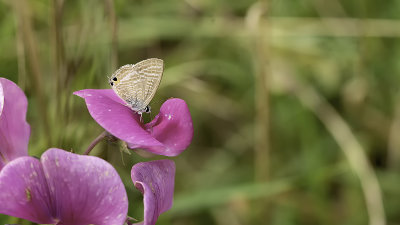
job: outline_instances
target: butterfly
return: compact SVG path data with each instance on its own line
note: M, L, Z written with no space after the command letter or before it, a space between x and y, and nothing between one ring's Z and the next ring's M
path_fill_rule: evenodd
M155 94L156 90L157 90L161 80L164 68L163 60L155 58L151 58L139 62L135 64L124 65L114 72L109 79L109 83L117 95L126 102L128 106L139 114L148 113L151 111L149 104Z

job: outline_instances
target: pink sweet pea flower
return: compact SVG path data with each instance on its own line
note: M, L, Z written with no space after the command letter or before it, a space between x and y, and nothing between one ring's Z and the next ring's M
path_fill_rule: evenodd
M175 168L174 162L170 160L160 160L156 161L146 162L139 163L133 166L131 173L132 180L136 188L141 191L144 196L143 200L144 204L144 221L139 225L154 225L156 222L160 214L170 209L172 205L174 188Z
M138 148L143 149L155 154L169 156L174 156L178 155L186 149L191 142L193 135L193 128L192 121L189 110L184 100L176 98L169 99L162 105L159 114L149 124L142 124L139 119L139 115L129 108L123 100L118 97L112 89L85 89L73 93L84 98L89 112L96 122L112 135L126 142L129 148L134 149Z
M30 125L26 122L27 102L27 98L21 89L14 83L4 78L0 78L0 170L10 161L19 157L28 155L28 144L30 133Z
M60 149L50 149L42 155L40 160L29 156L21 157L10 162L0 172L0 213L26 219L37 223L46 224L81 225L93 224L100 225L121 225L125 222L128 208L128 201L125 188L118 174L110 164L100 158L92 156L83 156L67 152Z
M89 224L104 225L122 225L126 220L128 205L127 195L123 183L114 168L108 163L98 157L74 154L60 149L53 148L46 151L39 160L28 156L18 158L7 164L0 173L0 213L29 220L40 224L85 225ZM139 163L133 166L131 174L135 187L141 191L144 196L144 221L138 224L147 225L154 225L160 214L171 208L174 189L175 165L172 160L159 160Z
M14 83L4 78L0 78L0 197L0 213L26 219L38 223L44 224L73 225L101 224L121 225L125 223L128 209L128 201L124 185L114 168L107 162L97 157L73 154L60 149L49 149L42 156L40 160L27 156L27 148L30 132L30 128L25 119L27 107L27 100L21 89ZM160 160L152 162L139 163L132 168L132 178L135 185L144 195L144 201L145 215L144 224L154 224L160 214L171 207L173 194L175 170L175 164L169 160ZM155 135L160 138L165 137L170 141L174 139L159 132L166 130L165 125L183 126L179 120L174 122L162 123L163 117L158 116L150 124L154 126L160 124ZM181 99L177 103L168 105L163 111L169 119L179 114L166 114L170 111L176 109L182 112L178 107L187 107ZM191 120L189 115L191 128Z

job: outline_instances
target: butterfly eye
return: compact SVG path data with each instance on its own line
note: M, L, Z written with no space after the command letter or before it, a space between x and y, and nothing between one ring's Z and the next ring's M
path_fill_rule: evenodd
M150 106L146 106L145 111L147 113L149 113L151 111Z
M117 81L117 78L115 77L114 76L113 81Z

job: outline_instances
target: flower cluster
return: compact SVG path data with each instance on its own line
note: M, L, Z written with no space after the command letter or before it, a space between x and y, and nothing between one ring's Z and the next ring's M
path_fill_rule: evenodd
M15 83L0 77L0 213L17 217L44 224L83 225L91 224L102 225L120 225L131 222L127 221L128 199L124 184L116 171L109 163L98 157L74 154L61 149L51 148L44 152L40 159L28 156L28 145L30 133L30 126L26 121L27 99L21 89ZM89 112L96 122L110 134L126 142L130 149L139 148L154 154L169 156L176 156L187 148L193 138L193 129L191 117L186 103L180 99L169 99L162 106L158 115L149 124L142 124L137 114L127 107L123 101L110 89L100 90L88 89L75 92L74 94L84 98ZM131 174L133 185L143 194L144 210L144 221L139 224L150 225L155 224L160 214L171 208L174 190L175 164L171 159L160 160L138 163L132 167Z

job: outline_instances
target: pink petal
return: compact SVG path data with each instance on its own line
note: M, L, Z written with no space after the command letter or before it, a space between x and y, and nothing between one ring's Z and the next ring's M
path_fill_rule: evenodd
M0 171L0 214L4 214L29 220L37 223L46 224L52 224L56 222L51 215L52 213L51 200L46 180L43 171L42 166L38 160L32 157L26 157L21 157L10 162Z
M127 216L128 204L127 195L123 184L118 174L110 164L100 158L92 156L84 156L71 153L58 149L50 149L43 154L41 160L48 183L51 195L54 200L54 208L57 209L56 213L56 217L65 224L93 224L100 225L123 224Z
M14 83L4 78L0 78L0 149L0 169L8 162L19 157L28 155L28 144L30 133L30 126L26 121L27 103L27 99L22 90Z
M188 147L192 140L193 134L193 128L192 121L188 107L184 100L176 98L172 98L164 102L160 109L160 113L150 123L146 124L146 127L153 137L159 141L162 142L165 148L162 155L170 156L174 156L178 155L182 152ZM128 143L129 148L134 148L138 145L134 143ZM142 147L139 144L138 147Z
M104 225L113 224L122 225L127 217L128 203L126 192L123 183L115 170L110 164L99 158L91 156L83 156L70 153L60 149L50 149L43 154L41 161L31 157L21 157L7 164L0 173L0 213L22 218L44 224L53 224L57 222L64 224L84 225L89 224Z
M144 196L143 200L144 204L144 221L139 224L150 225L154 225L156 222L160 214L170 209L172 205L174 188L175 168L174 162L170 160L156 160L158 161L145 162L139 163L133 166L131 173L132 180L136 188L141 191Z
M154 120L145 126L139 122L139 115L126 106L124 102L116 95L112 89L87 89L73 93L85 99L89 112L98 124L114 136L128 143L129 148L141 148L155 154L170 156L175 156L179 154L187 148L191 141L193 136L193 128L190 113L186 104L182 99L168 99L162 106L159 115L156 116Z

